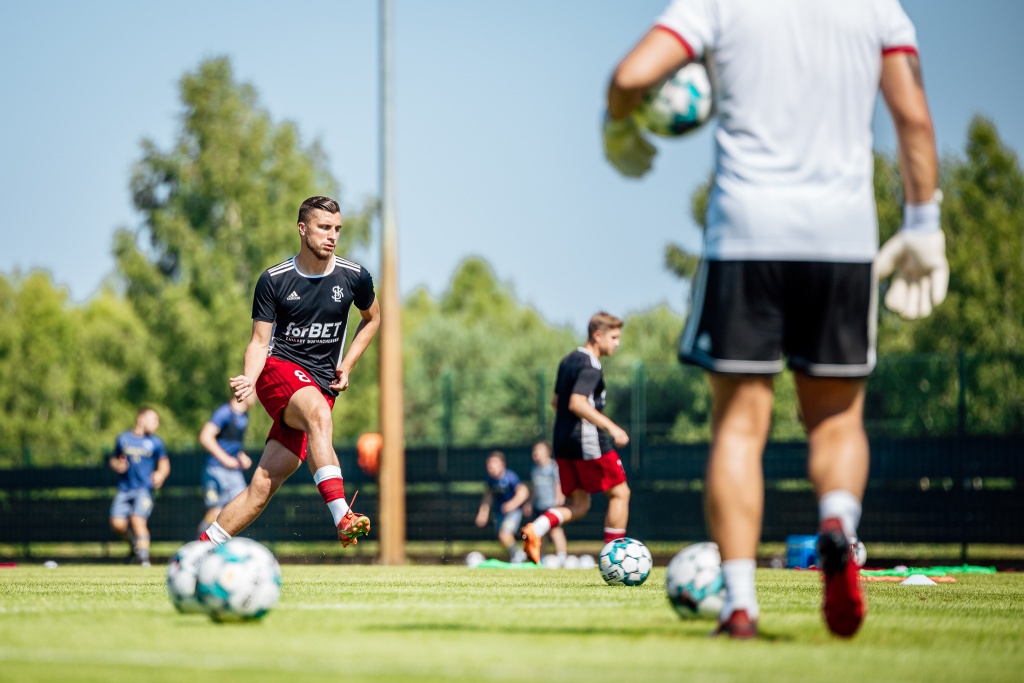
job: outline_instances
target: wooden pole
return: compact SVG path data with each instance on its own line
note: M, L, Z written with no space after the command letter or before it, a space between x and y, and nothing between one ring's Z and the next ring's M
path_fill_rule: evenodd
M380 84L381 146L380 150L381 182L381 300L382 315L380 337L380 419L383 441L379 472L380 564L399 565L406 563L405 542L406 535L403 391L401 328L401 300L398 282L398 240L394 206L392 159L392 103L391 0L380 0Z

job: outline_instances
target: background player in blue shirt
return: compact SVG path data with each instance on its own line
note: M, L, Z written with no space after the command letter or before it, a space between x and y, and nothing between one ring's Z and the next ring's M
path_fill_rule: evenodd
M505 455L499 451L494 451L488 457L486 463L486 490L482 498L476 521L477 527L484 527L488 522L493 507L499 540L506 549L512 562L519 562L523 559L516 537L516 533L522 518L522 507L530 496L529 490L521 481L517 474L506 467Z
M165 446L161 439L155 435L160 423L159 415L153 408L141 407L137 412L135 425L131 430L121 433L116 439L114 450L108 461L109 467L119 474L118 489L110 509L110 523L113 530L132 545L132 554L144 568L150 566L150 535L147 522L153 508L152 491L161 487L169 474L170 466Z
M231 400L218 407L200 431L198 441L208 454L202 477L202 486L206 513L200 522L197 531L200 536L215 521L223 506L244 490L247 485L244 474L253 463L244 450L244 440L249 420L248 410L255 404L256 396L250 393L242 402Z

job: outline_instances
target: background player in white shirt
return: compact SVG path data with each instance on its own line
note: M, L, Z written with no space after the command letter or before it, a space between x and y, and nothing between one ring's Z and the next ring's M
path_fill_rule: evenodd
M763 511L762 455L770 427L774 374L783 369L783 355L794 370L801 414L809 438L809 476L819 498L819 548L826 580L822 610L831 631L849 637L859 629L867 608L846 538L856 533L868 470L868 445L863 426L864 381L875 363L876 277L898 272L885 302L907 318L925 316L944 298L948 277L937 195L937 160L933 128L923 88L914 28L897 0L676 0L618 66L610 83L604 137L607 159L627 176L645 174L655 152L629 115L646 92L692 59L707 59L717 77L716 172L706 218L704 258L693 283L691 309L679 357L707 369L713 396L712 443L707 472L706 507L711 534L720 547L728 596L718 630L738 639L757 636L758 607L754 587L755 559ZM903 229L878 254L877 273L871 272L877 249L877 225L872 186L872 116L879 85L896 126L906 205Z

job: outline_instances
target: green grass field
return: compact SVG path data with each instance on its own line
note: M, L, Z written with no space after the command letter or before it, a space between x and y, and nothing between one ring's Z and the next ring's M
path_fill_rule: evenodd
M664 568L657 568L645 585L635 588L605 586L597 571L495 571L436 566L392 568L348 565L285 565L282 601L261 623L217 625L202 615L177 615L165 595L163 568L64 565L51 571L34 565L0 570L0 681L307 681L735 681L1021 681L1024 672L1024 573L959 577L956 583L923 588L869 583L869 617L859 636L847 642L828 635L819 616L820 578L813 572L758 570L762 639L751 643L707 638L711 622L680 620L668 606L663 593Z

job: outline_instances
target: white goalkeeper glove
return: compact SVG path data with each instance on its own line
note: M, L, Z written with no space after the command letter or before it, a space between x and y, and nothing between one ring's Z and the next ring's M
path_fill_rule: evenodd
M915 205L907 204L904 208L904 223L900 230L882 246L875 260L875 269L880 280L895 273L885 300L887 307L907 319L925 318L946 296L949 278L949 267L945 253L945 239L940 227L940 207L941 194L937 192L936 198L927 203Z
M615 122L606 114L603 127L603 139L606 158L619 172L628 177L642 177L651 167L653 158L657 151L642 135L636 122L631 115Z

